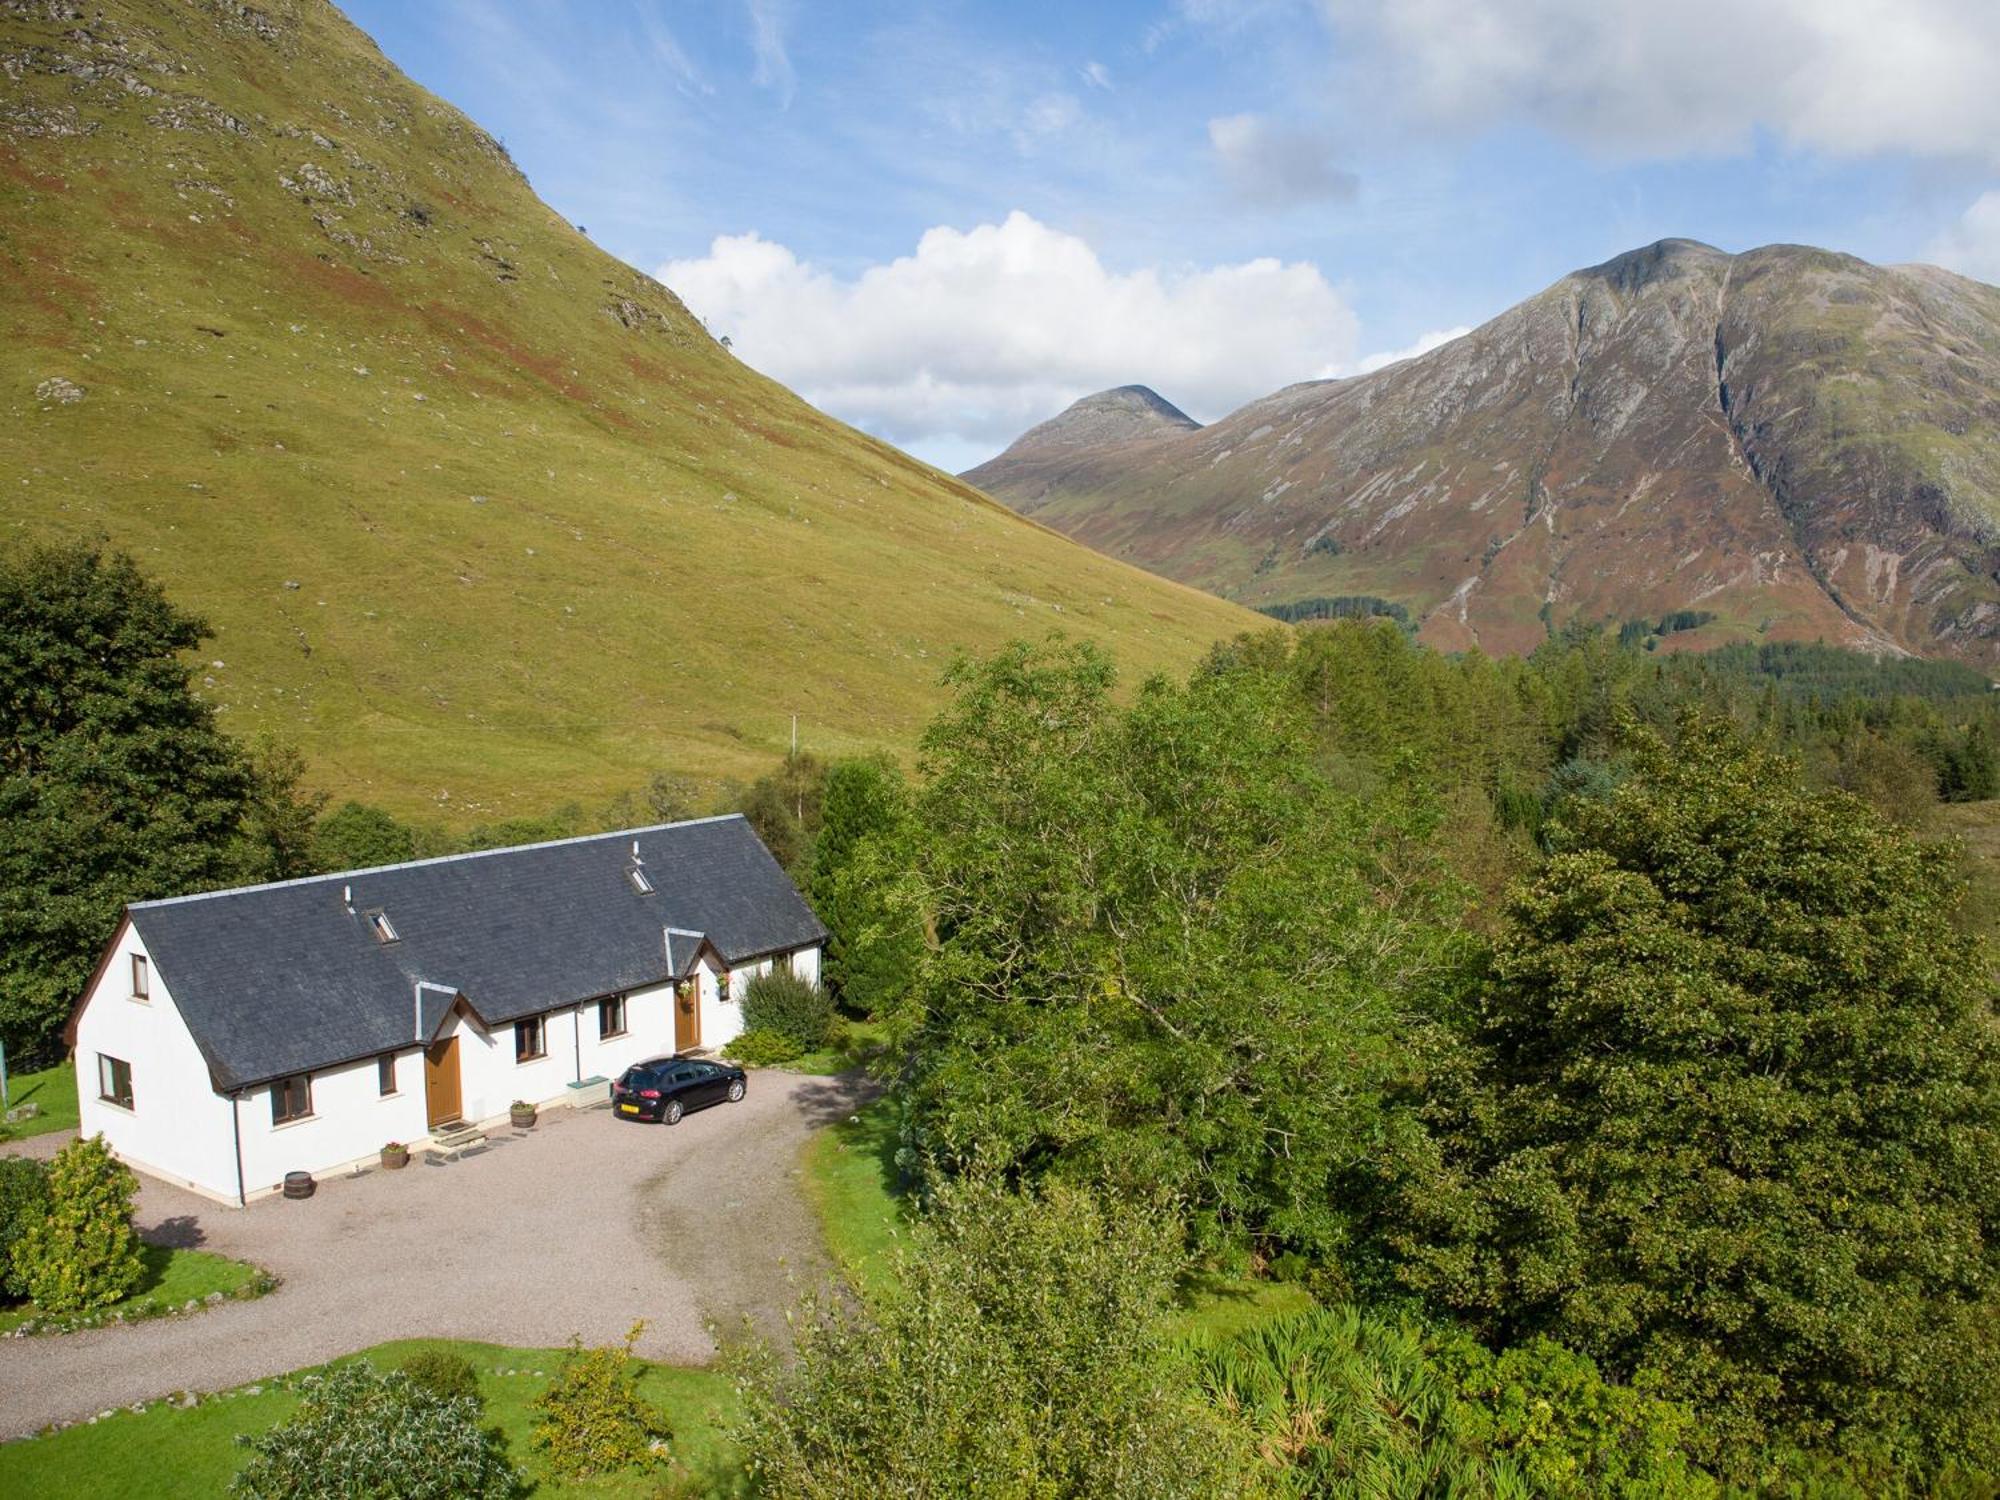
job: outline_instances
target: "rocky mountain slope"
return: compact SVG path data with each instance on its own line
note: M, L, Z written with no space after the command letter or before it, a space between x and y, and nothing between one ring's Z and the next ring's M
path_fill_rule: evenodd
M1737 639L1811 639L1955 656L2000 669L2000 290L1929 267L1881 267L1821 250L1779 245L1737 255L1677 239L1577 272L1450 345L1368 376L1289 387L1204 428L1055 449L1025 439L968 476L1006 502L1110 554L1253 605L1366 594L1403 604L1435 645L1522 652L1572 617L1623 623L1685 612L1674 645Z
M659 767L709 779L763 769L782 748L795 710L805 742L821 751L907 747L939 699L938 676L952 650L1059 627L1100 639L1135 672L1184 664L1252 616L1092 553L813 410L723 351L668 290L601 252L539 202L495 139L408 80L323 0L0 0L0 479L8 494L0 547L61 535L98 537L129 551L217 628L200 681L239 730L276 729L304 746L319 785L460 822L638 786Z

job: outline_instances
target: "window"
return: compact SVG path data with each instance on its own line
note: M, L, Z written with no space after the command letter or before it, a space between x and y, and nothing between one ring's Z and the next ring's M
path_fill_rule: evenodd
M626 1031L625 996L614 996L599 1002L598 1021L600 1041L623 1035Z
M396 1058L394 1054L384 1054L378 1058L378 1076L379 1094L384 1097L397 1093L396 1074Z
M791 975L794 971L793 965L794 957L791 952L785 952L774 957L771 964L771 969L774 974Z
M385 911L378 910L368 913L367 918L371 929L379 942L386 944L398 941L399 936Z
M628 868L628 878L637 892L642 895L653 894L654 888L643 868L635 864Z
M274 1126L305 1118L312 1115L309 1074L298 1074L279 1080L271 1086L272 1119Z
M104 1101L116 1104L128 1110L134 1109L134 1104L130 1065L125 1061L99 1053L100 1096Z
M545 1016L535 1016L516 1023L515 1030L517 1063L524 1063L546 1056L545 1037Z
M728 970L724 969L717 973L717 993L719 1001L727 1004L730 1000L730 984L731 976Z
M131 958L131 994L134 999L144 1001L150 999L149 962L145 955L133 954Z

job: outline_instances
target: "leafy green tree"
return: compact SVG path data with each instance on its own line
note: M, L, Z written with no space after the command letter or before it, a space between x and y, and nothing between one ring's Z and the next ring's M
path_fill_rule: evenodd
M378 1500L499 1500L518 1492L520 1478L505 1458L498 1433L481 1430L479 1402L469 1396L440 1394L400 1372L380 1373L364 1361L304 1377L299 1407L290 1417L262 1435L240 1434L236 1440L253 1454L231 1484L230 1493L242 1500L348 1500L359 1495Z
M825 1046L833 1017L832 1001L824 989L790 973L776 971L751 978L743 989L742 1010L746 1032L773 1033L786 1039L801 1053Z
M937 937L909 999L890 1017L905 1112L906 1166L934 1177L974 1168L1069 1176L1139 1191L1184 1193L1196 1239L1211 1246L1259 1235L1325 1258L1339 1258L1385 1131L1382 1089L1401 1069L1400 1017L1456 965L1458 942L1441 926L1428 872L1404 862L1400 843L1426 827L1423 813L1384 799L1368 809L1327 785L1289 689L1260 672L1201 673L1185 688L1149 681L1128 709L1112 702L1110 666L1089 645L1016 646L954 672L958 696L925 736L917 883Z
M212 709L194 694L183 654L200 645L207 627L179 609L124 555L106 557L86 546L58 544L0 559L0 1031L16 1061L43 1053L85 983L126 902L204 889L270 874L295 848L296 825L277 810L291 791L283 765L268 766L264 776L216 726Z
M442 842L415 826L402 822L381 808L351 800L321 817L314 833L314 860L321 871L337 871L400 863L446 851Z
M759 778L732 800L779 863L795 876L804 873L820 823L826 766L809 752L795 751L788 754L775 770Z
M821 979L849 1011L865 1016L901 998L909 989L922 948L921 925L898 892L913 863L916 833L907 787L897 767L881 758L836 761L827 774L821 821L806 882L806 896L830 932Z
M131 1224L132 1200L138 1187L134 1174L113 1156L100 1134L71 1142L56 1154L49 1166L46 1207L29 1219L14 1247L13 1263L29 1296L47 1313L69 1313L106 1307L132 1294L144 1273L139 1243Z
M2000 1462L2000 1172L2000 1059L1989 974L1954 926L1950 851L1916 841L1843 793L1806 790L1794 763L1746 743L1725 724L1692 716L1673 745L1639 735L1626 779L1606 796L1566 802L1543 873L1514 897L1465 1053L1440 1050L1430 1076L1437 1174L1418 1177L1397 1229L1407 1282L1506 1339L1546 1334L1590 1355L1609 1371L1700 1407L1742 1464L1776 1431L1805 1444L1869 1448L1920 1474L1950 1458Z
M1021 1194L986 1181L945 1187L899 1257L899 1291L874 1311L857 1310L844 1296L809 1305L797 1325L797 1361L789 1369L768 1358L747 1379L742 1445L763 1492L813 1500L989 1495L1007 1500L1065 1496L1206 1500L1244 1493L1250 1469L1245 1443L1237 1429L1202 1408L1161 1329L1181 1260L1173 1224L1140 1208L1107 1204L1074 1187Z

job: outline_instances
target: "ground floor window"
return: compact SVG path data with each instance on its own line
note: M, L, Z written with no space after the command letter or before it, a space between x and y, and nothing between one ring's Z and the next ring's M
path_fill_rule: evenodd
M626 1004L624 996L614 996L599 1002L598 1019L600 1041L623 1035L626 1031Z
M396 1058L394 1054L384 1054L378 1058L378 1078L379 1094L385 1097L397 1093L396 1074Z
M312 1114L309 1074L298 1074L279 1080L272 1085L271 1096L273 1125L277 1125L304 1118Z
M545 1016L537 1016L515 1023L516 1056L517 1064L542 1058L546 1055L545 1036Z
M126 1061L99 1053L100 1097L107 1102L111 1102L129 1110L134 1108L130 1065Z

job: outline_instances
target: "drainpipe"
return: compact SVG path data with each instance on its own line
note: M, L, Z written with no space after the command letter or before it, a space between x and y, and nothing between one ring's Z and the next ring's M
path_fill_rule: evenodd
M232 1125L234 1140L239 1207L247 1208L247 1198L241 1138L240 1113L241 1091L230 1095L232 1111Z
M572 1009L573 1028L574 1082L581 1083L580 1060L580 1026L581 1002Z

